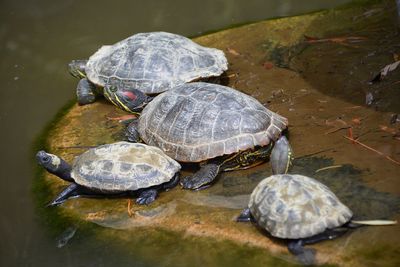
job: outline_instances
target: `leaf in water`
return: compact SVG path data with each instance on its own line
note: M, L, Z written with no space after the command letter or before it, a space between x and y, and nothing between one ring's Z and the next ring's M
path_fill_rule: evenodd
M272 69L274 66L274 64L268 61L267 61L263 63L263 67L266 69Z
M369 91L366 95L366 101L365 101L368 106L372 104L374 100L373 94L370 92Z
M227 50L229 53L235 56L240 56L241 54L235 50L236 49L230 48L228 46Z
M390 124L394 124L400 121L399 114L392 114L390 121Z
M370 83L375 83L382 80L388 73L396 69L400 64L400 60L397 61L391 64L387 65L382 69L381 69L379 73L370 80Z
M68 242L74 235L76 233L77 227L68 227L59 237L57 240L57 248L61 248L65 246Z
M393 134L391 135L395 135L399 132L395 129L384 125L379 125L380 130L381 130L388 133Z

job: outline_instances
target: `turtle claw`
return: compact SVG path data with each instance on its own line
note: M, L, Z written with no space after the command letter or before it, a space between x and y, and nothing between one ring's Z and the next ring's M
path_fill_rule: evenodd
M151 189L149 190L143 191L136 200L136 203L140 205L147 205L153 202L154 202L157 197L158 193L157 190Z
M220 168L218 165L214 164L206 164L201 167L199 171L190 176L187 176L182 179L181 180L181 185L184 189L201 190L206 188L210 186L209 184L214 181L214 180L219 173L220 172Z
M190 189L195 190L202 186L203 184L204 183L199 183L195 181L194 182L193 176L187 176L183 178L182 178L180 183L183 188L186 189Z

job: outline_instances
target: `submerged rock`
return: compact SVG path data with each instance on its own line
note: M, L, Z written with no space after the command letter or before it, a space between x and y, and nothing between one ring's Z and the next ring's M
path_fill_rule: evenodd
M363 35L368 41L357 43L358 48L343 46L339 43L304 44L304 36L333 37L353 34L354 18L358 26L363 25L367 28L377 24L383 27L389 22L379 11L369 16L363 15L366 11L379 8L383 5L390 5L386 0L383 4L332 11L256 23L196 38L200 44L219 48L226 52L230 64L228 85L255 97L269 108L288 118L290 139L296 158L291 172L314 177L327 185L347 205L354 211L357 219L399 219L400 188L398 178L399 166L379 155L343 138L350 126L354 135L361 136L360 140L394 158L399 157L400 143L389 134L378 130L381 124L387 124L391 113L377 112L348 97L360 94L349 87L345 95L324 93L331 90L332 72L318 72L318 81L309 80L311 65L315 69L320 58L324 58L324 63L339 71L353 55L350 50L367 55L371 46L379 44L378 33L367 31ZM258 182L272 173L268 163L247 170L225 173L207 190L196 192L185 191L178 187L160 195L159 200L148 206L132 206L133 217L128 216L126 199L73 199L56 208L78 220L85 220L111 229L124 229L125 233L112 233L122 241L128 236L134 236L136 229L161 229L178 233L183 241L195 237L203 237L207 240L228 241L235 243L236 258L251 247L257 247L257 259L273 255L278 256L290 265L293 257L288 254L285 245L269 238L261 231L250 225L236 223L235 218L247 204L249 195ZM75 105L53 125L47 138L48 150L72 162L75 157L91 147L122 140L124 126L116 120L107 119L127 115L122 111L103 100L87 106ZM375 227L359 229L340 239L315 245L318 249L317 262L352 266L379 265L395 265L398 252L399 227ZM64 182L45 172L39 182L44 184L52 194L48 196L48 202L65 186ZM335 80L335 87L367 81L366 70L353 69L352 75L344 74L346 78ZM232 254L232 247L220 244L219 253ZM346 50L346 60L341 58L342 50ZM213 264L218 265L218 259L209 259ZM325 54L336 55L330 59L325 58ZM370 257L377 252L379 257ZM320 25L329 25L326 29ZM190 172L190 165L185 172Z

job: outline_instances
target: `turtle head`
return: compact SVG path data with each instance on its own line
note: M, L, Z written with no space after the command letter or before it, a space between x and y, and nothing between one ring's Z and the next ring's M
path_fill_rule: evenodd
M73 179L71 177L71 167L69 164L59 157L41 150L42 151L37 152L36 157L38 164L44 167L48 172L53 174L59 177L64 180L68 181L73 182Z
M85 78L86 76L85 67L86 69L87 60L72 60L68 65L68 69L71 75L79 79Z
M141 91L136 89L119 88L115 86L111 85L104 85L104 96L111 102L122 109L132 113L136 113L142 110L154 97L148 96Z

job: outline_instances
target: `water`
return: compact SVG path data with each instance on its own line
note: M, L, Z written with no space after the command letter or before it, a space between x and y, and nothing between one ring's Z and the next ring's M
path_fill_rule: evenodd
M103 266L116 265L153 266L157 262L151 259L153 255L150 250L127 251L120 249L107 239L101 240L95 239L85 227L78 227L77 232L62 249L57 248L58 237L71 225L62 225L55 230L47 229L51 222L44 222L35 209L31 187L34 176L31 146L34 139L44 126L69 99L73 99L76 82L66 71L66 64L73 59L86 58L101 45L113 43L136 32L162 30L192 36L231 25L273 17L291 15L334 6L347 1L294 1L217 1L213 0L201 1L125 1L115 6L111 2L87 1L2 1L0 11L0 52L1 58L0 75L3 85L0 94L0 117L2 148L0 176L2 180L1 192L2 214L0 221L0 233L2 240L0 247L0 266L52 266L56 263L61 266ZM155 238L147 240L145 231L133 242L138 248L141 243L154 247L154 255L171 253L177 257L184 248L173 244L174 237L163 233L164 246L174 247L166 252L159 251L155 245L159 239ZM207 246L194 240L187 243L196 249L211 250L218 247L220 243L211 243ZM229 255L213 255L222 257L221 263L229 263ZM244 253L252 254L251 250L245 250ZM180 266L186 266L183 260ZM192 259L182 257L188 261ZM205 262L196 262L200 265Z

